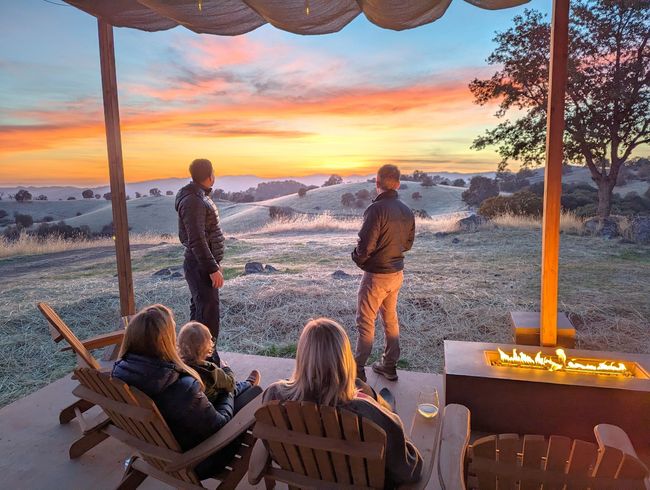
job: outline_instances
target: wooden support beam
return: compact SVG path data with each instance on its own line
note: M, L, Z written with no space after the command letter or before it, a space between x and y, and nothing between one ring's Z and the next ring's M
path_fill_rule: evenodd
M113 29L110 24L98 19L99 46L104 112L110 180L110 186L115 240L121 316L135 315L135 302L132 276L125 188L122 151L114 50Z
M563 153L564 112L567 75L569 0L554 0L551 33L548 106L547 111L546 160L544 195L541 279L541 321L540 343L544 346L555 346L557 341L557 318L559 257L560 243L560 208Z

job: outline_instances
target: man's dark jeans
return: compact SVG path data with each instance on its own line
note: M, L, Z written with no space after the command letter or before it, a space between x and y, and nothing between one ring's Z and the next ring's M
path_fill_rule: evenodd
M197 321L207 326L215 340L218 338L220 324L219 291L217 288L213 288L209 273L200 269L197 261L192 257L185 256L184 269L185 277L191 293L190 316L191 320Z

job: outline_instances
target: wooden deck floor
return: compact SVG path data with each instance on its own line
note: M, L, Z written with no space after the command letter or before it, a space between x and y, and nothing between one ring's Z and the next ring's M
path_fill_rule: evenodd
M114 488L121 478L124 460L131 454L129 449L118 441L108 439L76 460L69 460L67 451L70 444L80 433L75 421L65 425L58 425L58 411L76 399L70 393L76 382L67 377L7 406L0 410L0 488L39 489L43 488L62 489L81 489L92 488L97 490ZM389 387L397 399L397 411L409 432L414 414L418 393L425 386L436 386L443 402L442 376L433 374L401 371L399 382L390 382L378 377L367 368L369 382L377 391L385 386ZM290 376L294 363L292 359L271 358L230 353L222 353L241 380L255 367L262 372L262 385L266 386L272 382ZM140 488L145 489L171 488L149 477ZM436 475L431 480L428 488L438 488ZM244 479L238 488L251 488Z

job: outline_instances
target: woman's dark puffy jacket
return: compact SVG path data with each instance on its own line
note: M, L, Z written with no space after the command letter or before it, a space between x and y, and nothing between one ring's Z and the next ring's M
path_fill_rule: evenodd
M233 417L234 409L234 401L232 393L224 392L211 404L195 378L179 370L175 364L158 359L134 354L127 354L114 364L112 375L143 392L153 400L183 450L190 449L215 433Z
M201 270L213 273L219 270L219 263L223 260L224 252L224 237L220 225L218 209L210 197L210 189L205 189L195 182L192 182L180 189L175 200L175 207L179 217L179 239L186 249L186 257L193 258L197 261Z

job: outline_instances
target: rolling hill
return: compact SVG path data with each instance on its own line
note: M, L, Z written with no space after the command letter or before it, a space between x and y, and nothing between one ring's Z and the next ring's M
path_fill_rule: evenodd
M341 196L347 192L355 193L362 189L373 190L374 184L365 182L343 184L311 190L302 198L296 194L254 203L238 204L218 202L224 230L230 233L248 232L261 227L269 222L269 207L274 206L292 208L297 214L316 215L325 213L345 217L360 217L365 208L345 207L341 205ZM162 233L177 234L177 218L175 213L173 196L133 198L127 202L129 225L133 233ZM409 188L400 192L401 199L412 208L425 210L431 216L462 211L465 207L460 197L463 189L447 186L437 186L426 188L414 183L406 183ZM106 201L97 201L101 206L90 209L80 216L68 216L65 221L72 226L88 225L93 231L98 231L113 220L110 203ZM68 205L75 210L83 201L66 201L62 202L49 202L50 205ZM420 200L413 200L411 194L417 191L423 196ZM32 204L15 204L26 209ZM47 201L39 204L47 205Z

